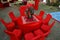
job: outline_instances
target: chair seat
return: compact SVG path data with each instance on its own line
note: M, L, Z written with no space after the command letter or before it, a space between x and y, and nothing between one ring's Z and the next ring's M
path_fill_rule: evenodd
M33 33L29 33L25 34L24 38L25 36L25 40L31 40L33 37L34 39L34 37Z
M6 27L9 31L13 31L15 29L15 25L12 21L11 23L8 23Z
M50 26L46 25L43 24L41 27L41 29L45 32L49 31L50 30Z
M44 34L42 30L39 29L33 32L35 33L33 34L38 35L43 35Z
M16 37L22 36L21 35L21 30L14 29L16 30L13 31L13 35L14 33Z
M21 38L22 33L21 30L17 29L13 30L12 32L7 30L3 31L10 37L10 40L20 40Z

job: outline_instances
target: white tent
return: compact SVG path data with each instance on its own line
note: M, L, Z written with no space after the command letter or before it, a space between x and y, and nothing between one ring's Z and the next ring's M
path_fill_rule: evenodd
M45 3L47 3L47 1L45 0L42 1Z

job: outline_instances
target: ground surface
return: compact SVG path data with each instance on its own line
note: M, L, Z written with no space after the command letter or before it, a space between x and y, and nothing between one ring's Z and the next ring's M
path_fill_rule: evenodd
M11 7L9 7L2 10L0 10L0 18L3 18L6 22L10 22L11 20L8 15L9 10L10 11L14 11L15 16L17 16L18 18L19 14L19 9L18 8L20 7L14 6L16 7L13 6ZM45 39L48 40L60 40L60 23L56 21L56 22L52 29L51 28L51 32L50 35ZM42 4L40 5L39 6L38 12L37 10L36 12L34 13L39 14L40 9L41 10L45 10L46 13L45 12L45 16L47 13L58 11L60 11L60 10L55 7L49 6ZM0 40L8 40L9 38L3 31L5 30L5 26L0 22ZM53 19L49 22L51 23L53 20Z

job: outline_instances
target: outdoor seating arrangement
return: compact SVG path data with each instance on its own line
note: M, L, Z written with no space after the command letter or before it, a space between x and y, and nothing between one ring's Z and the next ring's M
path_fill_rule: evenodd
M40 11L39 15L34 14L34 10L32 10L32 13L29 8L33 8L32 7L35 9L31 4L26 5L22 6L19 8L20 16L18 17L17 18L14 14L14 12L9 12L9 17L11 18L11 22L7 23L1 18L0 21L5 25L6 29L6 30L3 31L10 37L10 40L22 40L22 38L25 40L45 40L46 37L50 34L51 30L51 29L54 25L55 23L55 19L50 25L49 23L52 18L53 17L49 14L46 14L48 15L44 18L46 19L43 19L45 12L46 11L40 10ZM36 0L37 3L40 2ZM36 4L35 8L36 7L38 9L36 6L38 5ZM25 11L28 10L27 12Z
M10 40L20 40L22 39L18 39L22 37L21 35L23 34L24 38L24 40L45 40L46 36L48 36L51 30L51 29L55 23L55 21L51 24L49 24L49 22L52 17L50 14L47 14L46 18L44 19L43 20L43 16L45 12L41 10L39 14L40 15L35 15L34 13L33 17L34 15L34 19L35 17L36 19L35 18L36 22L35 21L26 23L28 22L24 21L24 18L22 18L26 16L24 15L25 16L22 15L18 17L14 16L14 13L13 12L9 12L9 15L12 20L12 22L8 23L7 23L2 19L0 19L0 21L4 24L7 29L7 30L4 31L6 34L10 36ZM21 8L20 12L22 10ZM40 16L40 20L39 18ZM24 13L23 12L23 14L24 14ZM49 16L48 17L48 15L49 15ZM41 20L42 20L42 21L41 22ZM25 23L24 24L24 22L25 22ZM17 27L17 28L16 29L16 27Z

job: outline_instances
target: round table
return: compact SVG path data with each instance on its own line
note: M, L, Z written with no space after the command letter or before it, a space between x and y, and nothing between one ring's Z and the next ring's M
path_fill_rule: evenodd
M20 16L17 21L19 28L25 33L33 31L40 28L40 27L42 23L35 15L34 18L38 21L34 22L29 22L27 23L24 18L24 16Z

